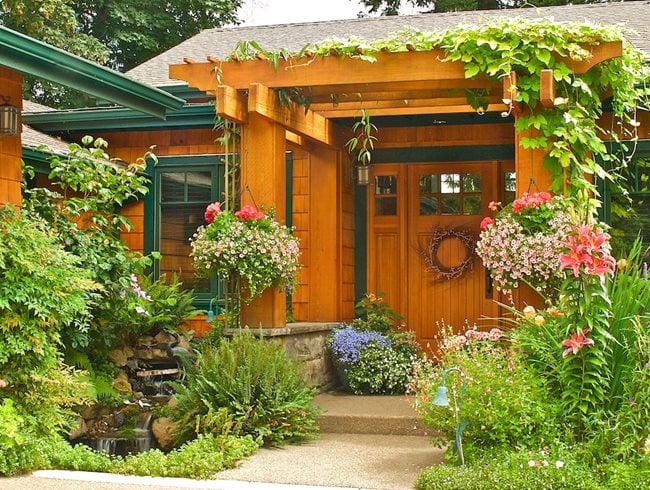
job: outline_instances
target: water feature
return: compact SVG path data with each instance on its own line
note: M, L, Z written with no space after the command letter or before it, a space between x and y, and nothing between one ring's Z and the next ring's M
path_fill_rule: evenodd
M110 455L125 455L147 451L155 447L154 437L151 429L152 413L149 411L139 413L132 436L128 433L128 429L123 429L96 437L95 442L95 449Z

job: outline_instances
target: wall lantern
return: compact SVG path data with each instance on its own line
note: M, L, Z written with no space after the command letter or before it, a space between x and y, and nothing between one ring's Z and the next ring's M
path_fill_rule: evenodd
M363 186L367 186L369 183L369 165L356 165L357 179L357 185Z
M19 134L19 127L18 122L19 110L17 107L10 105L10 97L4 96L0 96L2 102L0 105L0 136L13 136Z

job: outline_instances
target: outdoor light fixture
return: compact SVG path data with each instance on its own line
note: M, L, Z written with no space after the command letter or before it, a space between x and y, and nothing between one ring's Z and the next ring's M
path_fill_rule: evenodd
M455 408L456 423L455 438L453 449L454 453L459 454L460 464L464 466L464 458L462 446L462 433L467 425L468 420L460 421L460 412L462 408L463 397L465 389L465 376L461 369L457 367L453 367L444 370L441 379L440 385L432 402L433 405L440 406L449 406L448 390L445 384L447 375L453 372L457 372L461 377L461 391L457 406Z
M211 299L211 300L209 304L209 310L208 310L206 322L211 324L214 320L215 314L216 311L218 314L218 306L215 307L214 304L216 298Z
M0 136L13 136L19 134L19 127L18 122L19 110L17 107L10 105L10 97L6 96L0 96L2 102L0 105Z
M363 186L367 186L369 183L369 165L356 165L357 177L357 185Z

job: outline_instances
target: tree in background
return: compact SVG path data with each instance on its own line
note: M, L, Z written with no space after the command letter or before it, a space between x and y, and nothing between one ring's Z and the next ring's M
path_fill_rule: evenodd
M239 23L237 12L244 0L3 0L0 5L0 24L29 36L88 59L122 71L127 70L180 43L204 29ZM49 106L61 108L88 105L86 95L43 81L26 77L25 84L25 97Z
M603 3L603 0L360 0L360 3L368 8L369 13L379 12L384 16L399 15L400 7L409 5L418 9L423 13L429 13L459 11L482 10L505 9L518 8L526 6L533 6L540 7L572 4Z

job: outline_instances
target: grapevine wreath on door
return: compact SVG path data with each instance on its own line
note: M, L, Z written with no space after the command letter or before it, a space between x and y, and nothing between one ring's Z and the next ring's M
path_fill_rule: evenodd
M472 269L477 237L466 230L454 229L434 228L427 248L422 252L427 271L435 273L439 276L446 279L453 279L461 276ZM447 239L456 239L463 243L466 251L466 255L460 264L454 265L444 264L441 260L439 254L440 245Z

